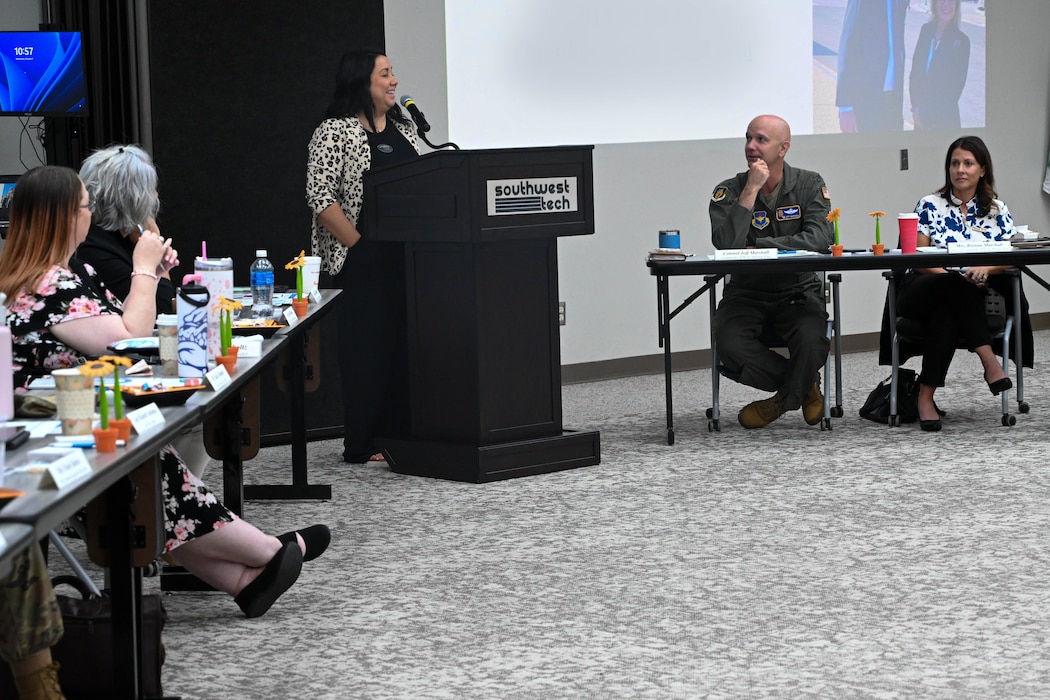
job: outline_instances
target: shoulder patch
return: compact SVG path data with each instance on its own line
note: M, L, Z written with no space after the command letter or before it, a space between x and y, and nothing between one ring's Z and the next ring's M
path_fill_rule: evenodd
M828 187L826 185L822 187L822 194L825 199L830 201L831 198Z
M711 198L713 202L717 202L721 201L725 199L727 195L727 188L723 186L718 186L714 191Z
M765 211L757 211L753 212L752 225L756 230L762 230L768 226L770 222L770 219Z

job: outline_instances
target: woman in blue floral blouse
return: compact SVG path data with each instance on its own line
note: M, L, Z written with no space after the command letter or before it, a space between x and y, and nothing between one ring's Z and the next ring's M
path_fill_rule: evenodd
M994 351L985 311L986 286L992 285L996 276L1009 266L981 266L958 271L941 268L911 269L903 278L899 291L898 312L902 316L923 321L928 329L923 342L918 403L921 429L925 431L939 431L942 425L934 401L935 390L943 385L959 339L964 340L967 348L978 356L983 366L983 378L994 396L1013 387ZM920 200L915 210L919 217L918 245L947 248L948 242L1009 239L1014 233L1011 215L1004 202L996 198L991 155L982 140L975 136L963 136L948 147L945 163L945 182L942 188Z

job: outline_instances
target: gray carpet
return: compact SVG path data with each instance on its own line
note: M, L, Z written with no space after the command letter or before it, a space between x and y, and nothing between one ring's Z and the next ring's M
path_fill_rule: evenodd
M870 388L887 374L870 352L846 356L846 414L829 433L805 425L797 411L761 430L747 432L735 422L735 411L761 394L724 381L722 433L709 433L704 415L710 390L707 371L676 374L677 443L665 445L662 377L644 377L564 387L565 425L602 431L600 466L482 485L399 476L378 465L344 465L337 441L310 444L310 482L333 484L333 502L248 502L246 518L274 533L320 521L330 524L335 539L326 556L306 564L300 582L261 619L245 620L231 599L217 593L168 595L166 691L187 699L330 698L1050 698L1050 561L1046 547L1050 513L1050 480L1046 472L1046 365L1050 334L1037 333L1037 369L1025 375L1026 396L1034 408L1011 429L999 425L999 404L982 385L975 358L960 353L937 403L949 413L943 433L923 434L914 425L893 429L857 418L856 412ZM288 448L268 448L248 466L248 482L287 481Z

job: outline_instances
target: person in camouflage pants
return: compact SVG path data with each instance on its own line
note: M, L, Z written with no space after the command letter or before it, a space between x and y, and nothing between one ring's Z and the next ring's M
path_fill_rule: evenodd
M12 563L12 570L0 580L0 657L10 665L21 698L46 699L64 698L57 679L58 664L51 659L51 648L63 635L63 623L40 547L34 544L15 557Z

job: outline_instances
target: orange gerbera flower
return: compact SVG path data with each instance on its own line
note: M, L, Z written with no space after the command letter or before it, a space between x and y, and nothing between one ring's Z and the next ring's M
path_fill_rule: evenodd
M131 359L125 356L108 355L104 355L97 358L101 361L109 362L115 366L131 367L133 363Z
M285 269L291 270L305 267L306 262L305 257L305 250L303 249L298 256L291 261L285 265Z
M112 373L114 369L114 365L101 359L79 365L78 370L81 374L93 377L103 377Z

